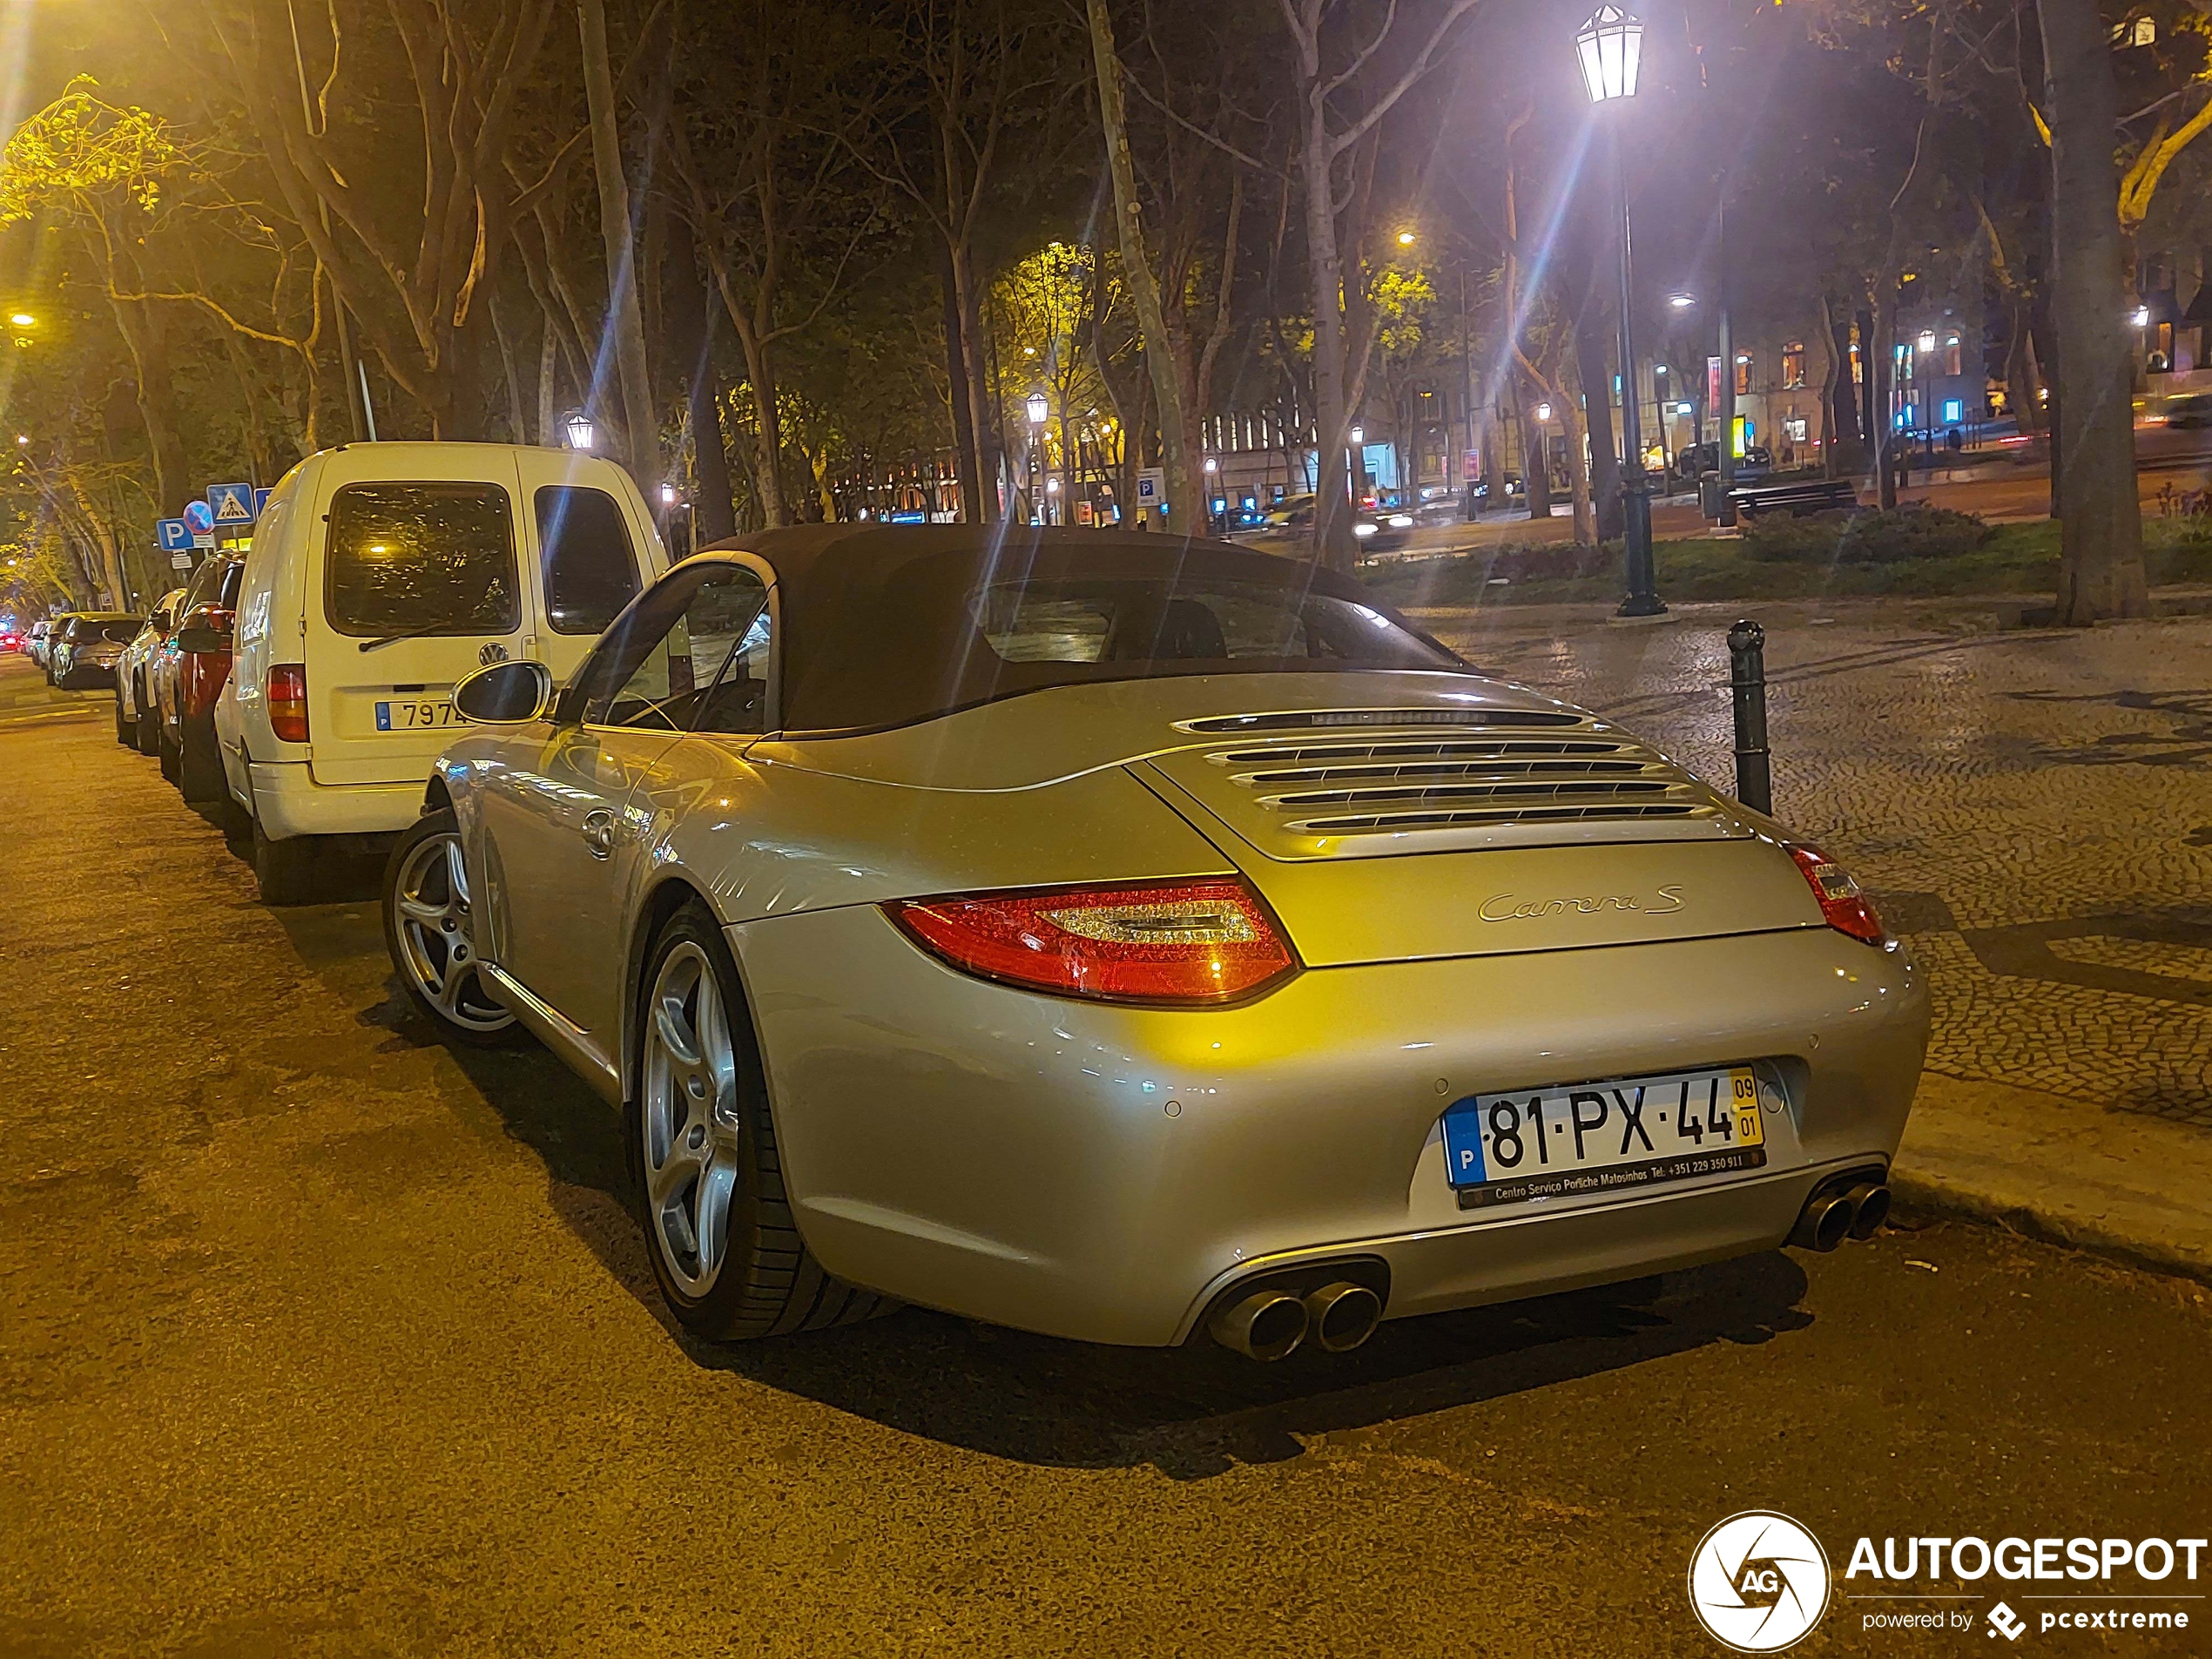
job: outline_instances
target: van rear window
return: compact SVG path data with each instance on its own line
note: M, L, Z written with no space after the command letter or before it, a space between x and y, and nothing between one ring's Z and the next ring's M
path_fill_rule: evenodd
M536 489L533 501L538 525L548 621L555 633L595 636L607 627L639 590L636 564L621 509L612 496L594 488L549 485Z
M341 633L357 636L504 634L517 625L518 585L511 507L507 491L496 484L427 482L360 483L343 486L334 497L328 520L326 606L330 623Z

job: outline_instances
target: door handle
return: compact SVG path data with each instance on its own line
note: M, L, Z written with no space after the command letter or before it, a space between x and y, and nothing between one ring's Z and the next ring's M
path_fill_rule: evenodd
M610 856L616 836L617 820L616 813L610 809L601 807L588 813L583 820L581 833L587 847L595 858L604 860Z

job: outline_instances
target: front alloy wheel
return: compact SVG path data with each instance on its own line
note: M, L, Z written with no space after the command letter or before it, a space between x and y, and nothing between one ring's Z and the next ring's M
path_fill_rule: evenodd
M729 1020L712 963L698 944L685 939L666 953L659 964L646 1007L640 1123L649 1224L664 1267L685 1297L702 1298L712 1289L729 1251L732 1197L738 1186L742 1131L738 1097L738 1071Z
M515 1028L515 1015L494 998L480 974L469 927L469 892L460 840L450 811L424 816L395 846L386 875L384 907L388 947L411 995L442 1029L476 1043L501 1040Z

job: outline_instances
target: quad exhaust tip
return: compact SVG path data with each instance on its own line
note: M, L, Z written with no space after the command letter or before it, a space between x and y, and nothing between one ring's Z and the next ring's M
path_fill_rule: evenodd
M1372 1336L1381 1318L1382 1303L1376 1292L1366 1285L1346 1281L1334 1283L1311 1292L1304 1298L1310 1333L1323 1350L1333 1353L1347 1352L1360 1346Z
M1299 1346L1307 1334L1310 1320L1305 1303L1298 1297L1280 1290L1259 1290L1224 1306L1210 1321L1210 1333L1222 1345L1251 1359L1271 1363L1286 1357Z
M1384 1312L1381 1296L1367 1285L1345 1280L1332 1282L1301 1296L1285 1288L1260 1288L1226 1303L1208 1320L1209 1333L1224 1346L1253 1359L1270 1362L1286 1358L1309 1339L1326 1352L1343 1353L1360 1347L1374 1332Z
M1791 1244L1823 1252L1833 1251L1848 1238L1864 1241L1871 1238L1887 1217L1891 1206L1891 1190L1884 1184L1863 1181L1846 1190L1817 1192L1807 1204L1790 1237Z

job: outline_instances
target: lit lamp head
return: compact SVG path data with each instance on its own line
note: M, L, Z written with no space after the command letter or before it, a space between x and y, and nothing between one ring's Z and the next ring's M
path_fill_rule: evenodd
M660 497L663 506L671 508L678 503L678 491L676 486L671 482L664 482L660 487Z
M1677 311L1686 311L1695 307L1697 302L1695 294L1686 290L1676 290L1667 295L1667 303L1671 309Z
M587 452L592 449L596 442L595 422L583 411L579 410L568 415L563 424L568 447L574 451Z
M2150 320L2148 305L2139 305L2131 314L2131 320L2133 326L2138 328L2147 327Z
M1216 473L1218 469L1218 463L1217 458L1208 455L1204 462L1204 471L1210 475Z
M1041 426L1046 421L1049 413L1048 398L1041 392L1032 392L1026 400L1027 417L1031 425Z
M1615 102L1635 97L1639 67L1642 25L1634 17L1609 3L1600 6L1576 36L1576 51L1588 98L1592 103Z
M1548 401L1538 403L1536 413L1539 422L1549 422L1552 418L1552 407Z
M1355 425L1350 428L1348 435L1350 442L1358 445L1364 443L1364 427Z

